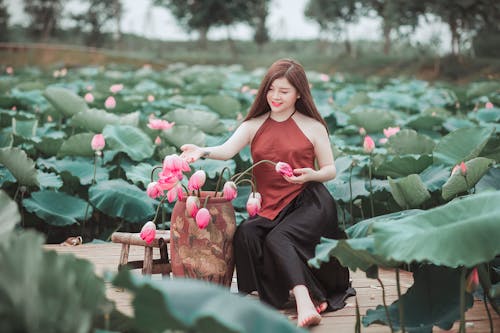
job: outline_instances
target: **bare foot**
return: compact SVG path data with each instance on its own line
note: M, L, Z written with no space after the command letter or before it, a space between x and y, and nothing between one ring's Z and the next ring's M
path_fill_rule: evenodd
M313 311L313 309L310 310L304 313L300 313L298 316L298 322L297 326L300 327L308 327L318 325L321 321L322 317L321 316L317 311Z
M323 302L316 306L316 309L319 314L320 313L324 312L327 308L328 306L327 302Z

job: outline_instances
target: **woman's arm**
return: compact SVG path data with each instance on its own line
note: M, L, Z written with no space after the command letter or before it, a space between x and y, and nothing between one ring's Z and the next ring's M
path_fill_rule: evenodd
M192 144L186 144L180 147L182 151L181 157L185 159L188 163L192 163L201 157L220 160L226 160L231 158L235 155L248 144L249 145L251 136L249 122L243 122L236 130L230 138L225 142L222 145L210 147L202 147Z

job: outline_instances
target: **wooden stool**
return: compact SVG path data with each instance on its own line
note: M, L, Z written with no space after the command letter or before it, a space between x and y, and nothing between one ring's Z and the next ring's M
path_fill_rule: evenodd
M140 234L136 233L114 232L111 237L112 242L122 244L120 258L120 262L118 266L118 271L124 268L137 269L142 268L142 274L148 274L146 275L156 274L169 275L171 271L171 265L169 261L168 250L168 245L170 241L170 231L162 230L157 230L154 241L150 244L148 244L140 238ZM128 261L130 245L143 246L145 250L143 260L133 261ZM159 248L160 254L160 259L153 259L153 248Z

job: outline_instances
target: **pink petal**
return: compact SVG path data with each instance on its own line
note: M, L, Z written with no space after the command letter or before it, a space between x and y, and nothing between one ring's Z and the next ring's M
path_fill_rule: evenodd
M148 221L142 228L140 234L140 238L144 240L147 244L151 244L154 241L156 233L156 226L152 221Z
M206 180L206 175L204 171L202 170L198 170L191 176L188 182L188 190L192 191L193 190L199 190L204 184Z
M235 183L231 181L229 181L225 183L223 189L223 194L224 198L228 201L231 201L237 197L237 187Z
M191 217L195 218L200 206L200 202L198 197L194 196L188 196L186 200L186 209L188 213Z
M91 141L91 146L93 150L98 151L102 150L105 146L105 140L103 134L98 134L94 135Z
M116 101L114 97L113 96L109 96L105 101L105 104L104 104L107 109L112 109L116 107Z
M209 211L205 208L201 208L197 213L195 219L197 224L200 229L203 229L207 227L210 221L210 216Z
M249 215L253 217L254 216L259 212L261 208L261 204L259 199L255 197L250 197L247 202L246 207L247 211L249 214Z
M375 144L373 140L370 136L366 135L364 139L363 147L365 152L369 154L372 153L375 147Z
M275 167L275 170L284 176L291 177L293 176L293 170L289 164L285 162L278 162Z

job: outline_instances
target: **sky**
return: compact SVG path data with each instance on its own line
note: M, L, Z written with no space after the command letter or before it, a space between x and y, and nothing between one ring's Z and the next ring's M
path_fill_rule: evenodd
M196 39L197 35L194 33L190 35L186 33L179 27L171 14L166 8L152 6L152 0L122 0L124 11L121 27L122 32L133 33L147 37L165 40L177 40ZM276 39L314 39L318 37L319 29L317 24L307 19L303 14L308 0L271 0L268 27L271 38ZM355 24L349 25L347 34L350 39L376 40L381 38L380 19L365 17ZM434 35L440 36L442 40L442 48L447 46L449 38L449 30L444 24L428 24L424 23L420 25L414 35L413 40L426 43ZM17 0L8 0L12 23L21 23L25 21L21 2ZM251 40L253 31L247 26L240 24L230 28L231 37L235 39L242 39ZM208 37L212 39L226 39L229 32L227 28L210 29ZM71 8L81 9L81 1L70 0Z

